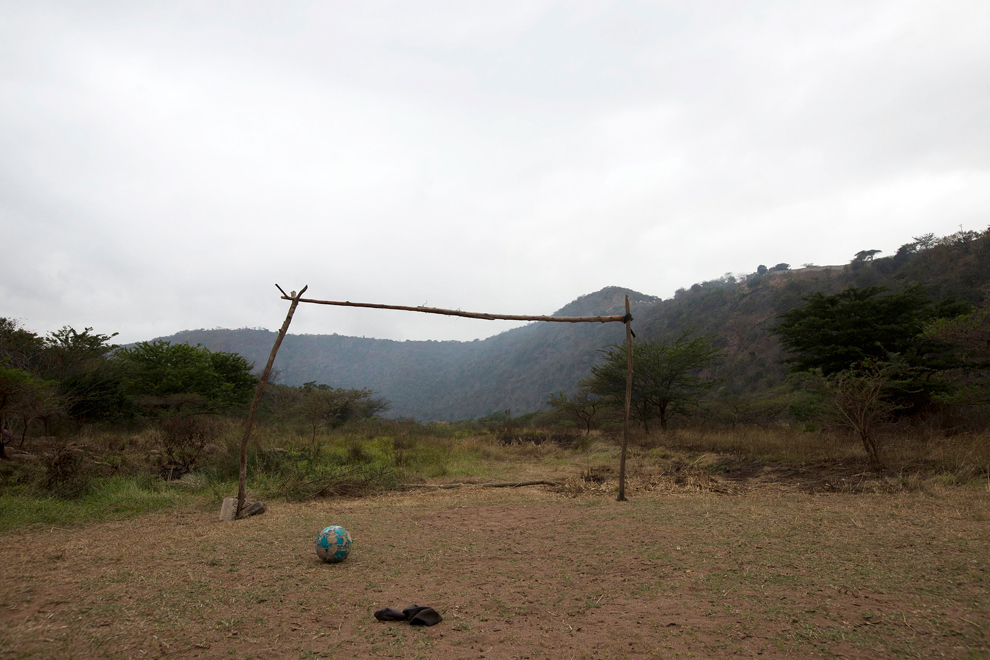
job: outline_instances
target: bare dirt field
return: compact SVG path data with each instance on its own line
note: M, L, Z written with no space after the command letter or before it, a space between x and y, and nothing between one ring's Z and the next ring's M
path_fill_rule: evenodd
M913 657L990 658L990 491L949 486L940 492L862 493L809 493L796 489L751 489L734 493L633 490L630 503L616 503L608 492L571 494L550 489L415 491L361 500L273 505L268 514L235 523L217 523L214 511L185 511L63 529L36 528L0 536L0 657L473 658L532 658ZM351 556L340 565L322 564L314 553L315 534L328 523L345 525L355 539ZM413 603L435 607L445 620L431 629L377 621L371 615L381 607L403 608Z

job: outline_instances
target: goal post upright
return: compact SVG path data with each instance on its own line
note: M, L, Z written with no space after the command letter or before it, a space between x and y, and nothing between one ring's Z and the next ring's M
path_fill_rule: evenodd
M627 357L627 371L626 376L622 442L620 455L619 486L617 501L627 501L625 493L626 459L629 431L629 423L633 378L633 357L631 321L630 303L628 294L625 298L625 326Z
M292 296L286 296L285 292L276 284L283 296L291 301L288 311L269 356L267 363L261 375L250 407L241 442L238 482L238 492L237 503L234 518L238 518L243 508L246 497L247 448L261 398L272 369L276 355L289 327L294 313L302 295L308 288L307 284L297 293L292 290Z

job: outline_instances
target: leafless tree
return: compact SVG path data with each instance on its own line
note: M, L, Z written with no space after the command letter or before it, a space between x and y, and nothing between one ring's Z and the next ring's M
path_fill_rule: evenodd
M852 369L833 374L821 381L831 414L838 424L847 428L859 437L872 464L878 468L882 466L881 453L882 448L879 429L891 419L898 406L885 396L885 388L894 377L895 367L888 363L872 360L868 360Z

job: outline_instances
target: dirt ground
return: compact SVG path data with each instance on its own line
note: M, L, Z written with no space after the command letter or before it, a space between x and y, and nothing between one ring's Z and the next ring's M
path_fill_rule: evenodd
M756 489L741 493L632 491L630 502L618 503L606 492L574 494L539 487L514 490L423 490L362 500L273 505L267 514L235 523L217 523L215 511L184 511L66 529L35 529L0 536L0 657L493 658L951 657L990 658L990 491L955 487L936 493L813 493ZM355 539L351 557L337 566L320 563L314 551L315 533L328 524L343 524ZM432 605L445 619L431 629L377 621L371 615L377 608Z

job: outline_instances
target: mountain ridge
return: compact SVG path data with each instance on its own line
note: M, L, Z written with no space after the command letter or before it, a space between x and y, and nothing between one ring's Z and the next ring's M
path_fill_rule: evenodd
M624 341L624 333L611 324L534 322L478 341L404 341L331 335L287 335L276 360L283 384L295 385L314 380L339 387L373 389L392 402L391 416L444 421L476 417L503 410L522 413L540 409L550 394L573 392L607 345ZM984 305L990 292L990 233L963 232L924 246L909 243L891 257L854 261L847 265L774 270L737 277L727 276L681 289L667 300L614 285L579 297L558 309L553 315L588 316L624 313L624 295L630 295L634 329L640 338L670 339L686 331L712 336L727 355L712 373L720 377L725 394L757 394L782 383L785 376L780 346L770 331L781 313L802 304L802 297L816 292L836 293L848 287L884 286L895 292L917 283L923 284L935 301L953 298ZM202 345L210 349L239 353L257 365L266 363L276 333L257 329L186 330L161 339Z
M559 324L535 322L481 340L457 341L372 339L335 334L286 334L274 365L285 385L299 385L311 381L324 382L338 387L374 389L392 403L391 415L450 421L507 409L525 412L538 408L547 395L533 396L519 393L527 374L521 374L523 364L533 362L541 365L572 352L561 353L545 345L539 326L569 326L551 334L558 338L598 334L586 326L607 324ZM258 365L265 364L277 334L271 330L239 329L186 330L159 339L174 342L204 345L209 350L236 352ZM620 287L606 287L600 291L582 296L554 312L554 316L623 314L625 294L638 301L655 301L659 298ZM573 388L567 382L569 370L556 366L549 375L537 376L538 387L552 391ZM581 367L590 368L591 361L582 358Z

